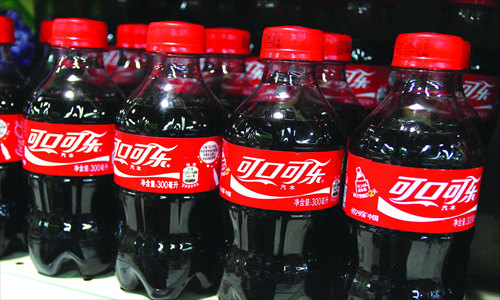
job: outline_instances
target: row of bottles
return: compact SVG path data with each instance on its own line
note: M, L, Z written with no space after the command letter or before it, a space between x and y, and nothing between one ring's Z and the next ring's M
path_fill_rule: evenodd
M133 290L142 285L152 299L176 299L186 290L217 294L222 299L300 298L323 299L396 299L421 297L464 298L464 266L473 233L486 146L455 96L463 90L460 79L467 44L458 36L429 33L400 34L397 39L392 62L396 80L384 101L367 117L347 83L345 66L351 57L351 37L298 26L273 26L263 30L259 59L265 64L258 88L236 101L230 95L250 90L243 66L249 43L249 34L243 30L206 29L201 25L176 21L153 22L148 25L145 52L127 49L143 49L145 27L128 25L119 28L129 40L116 38L121 55L110 76L106 70L103 53L108 46L106 23L85 19L54 19L50 41L55 66L30 95L16 96L10 90L23 91L25 81L12 62L9 50L13 40L13 21L0 16L2 24L2 68L11 72L5 78L18 81L11 86L6 80L1 115L5 133L21 131L6 143L16 156L2 165L2 206L2 251L15 242L26 243L35 266L41 274L55 276L76 265L83 277L92 277L113 268L122 289ZM112 79L135 78L121 75L121 67L130 66L145 79L126 98ZM235 109L226 111L215 94L218 88L226 108ZM204 69L200 69L200 58L206 53ZM145 73L143 63L148 60L150 65ZM15 181L20 187L5 185Z
M395 74L389 68L396 32L403 32L400 18L396 13L401 13L398 7L410 5L389 0L368 0L308 1L254 0L234 2L225 0L211 1L198 0L190 1L179 1L154 0L150 6L141 5L138 0L121 0L91 1L85 5L75 0L67 1L66 6L60 6L52 0L37 1L35 9L36 21L56 17L87 17L107 22L110 27L109 43L116 46L117 26L124 23L147 23L166 19L184 21L202 24L206 27L231 27L250 31L251 56L247 60L247 70L255 88L261 80L263 64L257 62L263 30L266 27L284 24L293 24L353 36L352 64L347 65L347 80L354 93L363 106L370 111L380 104L391 88ZM493 133L498 110L500 67L497 53L500 49L498 33L492 25L499 3L495 0L437 0L425 5L434 11L428 13L440 18L439 22L433 21L433 26L426 26L435 32L460 36L471 43L471 57L470 66L464 76L464 91L485 124L490 137ZM15 21L16 30L21 31L24 25ZM10 9L7 14L19 19ZM28 51L15 50L15 54ZM31 77L31 73L23 72L26 76ZM114 10L114 14L106 14L110 10ZM114 57L118 58L118 50Z

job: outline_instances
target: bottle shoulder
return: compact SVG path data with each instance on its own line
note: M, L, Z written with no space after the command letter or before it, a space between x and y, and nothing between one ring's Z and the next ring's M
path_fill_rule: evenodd
M64 74L57 74L51 73L45 82L38 86L28 99L24 107L24 113L28 119L45 122L58 123L113 123L117 111L120 103L125 100L121 92L111 80L104 70L82 71L61 72Z
M197 137L221 135L227 118L226 113L218 100L206 86L203 81L198 79L188 80L167 80L163 78L154 78L150 76L120 108L116 121L118 130L129 133L163 137Z
M0 85L0 114L9 114L22 113L23 106L29 94L29 88L23 84L19 83L14 85Z
M345 147L346 137L341 127L339 118L332 107L326 101L315 86L261 85L253 94L242 103L229 119L225 134L226 139L230 142L235 144L257 148L272 150L293 151L324 151L340 149Z
M416 105L425 102L421 101L410 105L398 105L382 107L372 112L355 131L350 141L350 151L354 154L377 162L396 165L434 169L462 169L479 167L484 164L484 148L470 121L461 113L438 113L439 108L422 106L421 110L416 110ZM443 107L443 111L451 111L457 108L448 109Z

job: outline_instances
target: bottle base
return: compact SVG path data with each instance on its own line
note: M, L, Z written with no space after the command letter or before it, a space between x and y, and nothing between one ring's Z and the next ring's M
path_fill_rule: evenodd
M49 258L47 254L54 245L43 246L39 244L29 243L29 255L35 267L39 273L49 276L56 276L76 268L84 278L91 278L102 274L112 270L113 264L111 252L111 244L102 244L98 246L77 248L73 251L65 250L60 251L58 254L52 254ZM61 247L57 245L54 247Z
M184 291L188 290L204 296L209 296L215 294L214 284L210 282L206 276L202 273L191 274L190 269L169 269L168 276L164 282L157 282L157 287L155 287L150 282L145 274L135 264L127 262L121 259L117 259L115 269L115 275L122 289L126 291L136 291L144 288L149 298L154 299L177 299Z

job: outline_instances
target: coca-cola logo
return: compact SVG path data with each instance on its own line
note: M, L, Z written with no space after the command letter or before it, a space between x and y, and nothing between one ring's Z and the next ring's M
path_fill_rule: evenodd
M476 81L465 80L463 85L466 96L469 100L486 101L487 101L490 95L491 95L490 90L492 88L496 85L494 84L490 84L484 80Z
M97 133L90 130L86 130L79 132L68 132L64 134L58 133L49 133L48 131L31 128L27 141L28 149L32 152L44 152L50 154L60 154L56 149L60 149L62 153L74 153L83 152L81 153L101 152L100 148L103 144L99 139L106 135L107 131L101 133Z
M371 72L368 72L361 69L356 69L352 70L346 70L347 80L348 83L351 88L356 89L366 89L368 88L370 83L369 77L373 76L376 72L375 71Z
M220 190L220 194L229 201L257 208L290 211L323 209L334 206L339 202L340 182L342 172L343 150L319 152L297 152L277 151L249 148L232 144L224 141L223 147L222 172Z
M467 203L471 201L477 200L477 195L478 191L477 185L481 178L477 178L473 176L461 179L453 179L448 182L438 182L430 181L425 178L399 176L398 180L388 192L395 197L388 198L394 203L402 205L417 204L427 207L431 206L440 207L444 210L448 210L447 206L452 206L459 203ZM441 203L436 203L441 199Z
M17 146L15 150L16 155L17 155L20 157L24 156L23 155L23 139L22 141L23 136L23 132L22 121L20 120L16 120L15 123L14 131L18 141Z
M308 159L304 161L291 161L287 163L271 162L263 158L244 156L237 170L240 175L238 177L241 181L248 182L259 182L265 185L270 184L277 186L277 183L272 180L279 178L283 185L297 184L308 184L321 183L322 178L326 173L321 169L331 161L321 162L314 159Z
M22 125L24 145L22 150L23 154L23 167L28 171L45 174L59 176L85 176L104 175L113 173L111 164L113 147L112 137L114 132L114 125L110 124L94 124L90 125L64 124L59 124L40 122L24 119Z
M169 167L169 162L173 159L170 156L170 152L177 148L177 145L168 148L156 143L140 144L141 143L128 144L117 138L115 138L115 153L114 158L115 162L119 162L126 165L129 165L131 169L135 169L140 170L141 166L148 166L154 168L158 167L165 168Z
M126 133L116 130L114 140L114 172L115 182L120 186L139 191L169 193L202 192L216 189L219 184L221 137L185 138L173 138L144 136Z
M351 217L377 226L404 231L435 233L452 232L470 229L474 224L477 202L482 174L482 167L467 169L450 170L446 169L430 169L409 167L379 163L349 153L348 160L344 205L344 209Z

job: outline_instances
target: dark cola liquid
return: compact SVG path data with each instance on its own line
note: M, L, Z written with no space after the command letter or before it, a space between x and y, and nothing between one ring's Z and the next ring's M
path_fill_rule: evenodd
M365 109L361 105L343 104L339 103L335 103L329 102L335 110L339 117L343 129L347 136L351 137L355 130L362 122L365 118L367 114Z
M224 201L234 231L232 245L226 259L223 279L218 293L219 299L326 299L332 297L333 283L338 279L340 267L343 263L344 245L346 231L344 216L340 205L324 210L298 212L263 210L240 205L228 201ZM307 112L315 111L306 107L315 104L304 101L304 117L312 120L282 120L258 118L242 115L233 115L229 122L235 127L228 127L225 138L231 143L243 146L265 149L269 149L272 140L272 150L304 152L336 150L342 147L346 137L338 130L338 125L330 120L314 120ZM283 110L285 116L295 112Z
M26 222L26 218L28 211L27 201L24 191L24 187L22 179L22 166L21 162L13 162L0 164L0 258L15 251L27 251L25 234Z
M229 117L243 101L244 99L248 98L249 95L243 95L222 93L221 95L220 93L219 99L228 114Z
M30 202L32 206L29 220L28 239L31 259L40 273L47 275L54 275L76 267L84 277L90 277L109 270L114 266L116 254L117 207L115 203L113 175L106 175L83 177L61 176L46 175L25 171ZM33 121L63 124L113 124L118 102L123 101L116 88L85 84L81 87L78 83L73 86L75 94L82 93L82 98L77 98L71 101L64 97L66 87L57 87L56 82L44 87L44 90L37 94L37 101L31 101L27 107L25 117Z
M474 228L462 232L435 234L408 232L383 228L350 219L349 223L351 235L349 246L350 251L351 261L345 275L345 286L336 297L341 299L464 299L464 289L465 263L474 232ZM456 136L471 136L471 130L455 120L429 116L429 123L392 118L385 121L369 136L355 136L351 139L350 152L358 156L369 158L373 161L383 163L390 160L393 165L434 169L462 169L478 167L477 163L465 157L477 157L478 141L458 140ZM417 131L421 134L410 134Z
M118 255L116 265L116 275L122 288L126 290L134 290L142 284L151 299L176 299L184 290L190 290L200 294L214 294L219 285L222 274L222 257L226 250L224 241L227 237L223 227L221 200L218 190L199 193L173 194L150 193L133 190L118 186L118 198L122 208L118 240ZM164 108L154 98L142 99L142 103L126 106L119 118L117 130L128 133L162 137L191 138L216 136L221 134L226 116L220 106L196 105L199 100L180 94L177 99L182 99L187 108Z
M2 257L16 251L27 251L26 238L27 214L29 209L22 175L22 164L20 161L15 162L0 163L0 257ZM22 114L22 107L27 94L23 87L18 83L0 82L0 114ZM23 133L13 128L13 132L7 133L14 135ZM16 74L6 74L2 73L2 76L11 76Z

